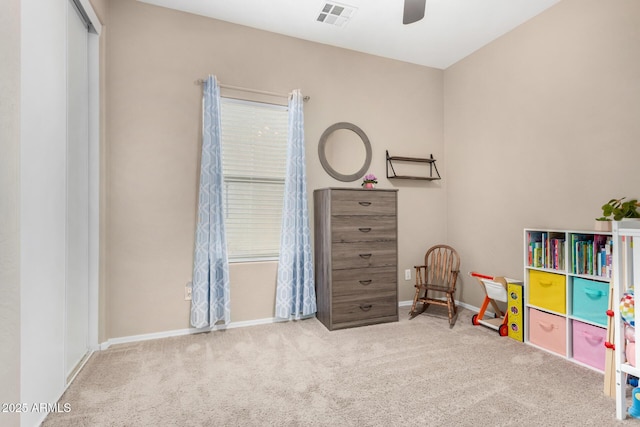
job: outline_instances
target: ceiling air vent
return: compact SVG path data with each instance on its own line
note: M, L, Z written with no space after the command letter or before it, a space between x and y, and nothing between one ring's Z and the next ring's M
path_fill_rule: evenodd
M331 2L325 2L317 18L317 21L336 26L341 27L345 26L349 20L353 17L357 9L354 7Z

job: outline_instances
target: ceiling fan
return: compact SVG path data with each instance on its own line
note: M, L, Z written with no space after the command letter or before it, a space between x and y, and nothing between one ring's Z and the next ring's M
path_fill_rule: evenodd
M425 6L426 0L404 0L404 5L403 24L410 24L419 21L424 18L425 12Z

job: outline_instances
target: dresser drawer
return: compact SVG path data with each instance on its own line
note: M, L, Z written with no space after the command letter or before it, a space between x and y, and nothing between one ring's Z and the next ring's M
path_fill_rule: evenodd
M529 270L529 304L560 313L566 313L566 280L564 275L556 274L545 272Z
M397 230L396 217L390 216L334 216L332 219L332 238L333 242L354 242L363 241L392 240L396 239Z
M560 316L543 312L533 309L529 309L529 341L534 344L564 356L566 355L566 319Z
M574 320L572 321L573 335L573 340L572 347L574 359L602 371L605 369L606 348L604 344L607 332L606 329L587 324Z
M357 299L347 298L341 298L333 301L333 323L335 324L366 320L397 315L397 299L395 296L375 297L368 297L364 295Z
M397 262L396 241L388 241L386 242L367 242L345 243L334 243L332 246L332 270L357 268L374 267L396 266Z
M333 298L340 297L360 297L364 295L369 296L381 296L388 295L395 296L397 291L397 273L395 268L389 267L378 267L376 268L365 268L338 270L334 271L332 279L333 286L332 291Z
M332 190L332 198L331 215L389 215L394 216L396 213L396 192L368 190Z
M573 280L572 305L572 315L576 317L596 323L603 326L607 325L607 317L606 312L608 308L609 300L609 283L594 281L576 277Z

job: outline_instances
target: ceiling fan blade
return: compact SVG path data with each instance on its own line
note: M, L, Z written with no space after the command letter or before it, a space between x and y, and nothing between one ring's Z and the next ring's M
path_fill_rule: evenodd
M416 22L424 18L425 12L425 6L426 0L405 0L404 7L403 24L410 24Z

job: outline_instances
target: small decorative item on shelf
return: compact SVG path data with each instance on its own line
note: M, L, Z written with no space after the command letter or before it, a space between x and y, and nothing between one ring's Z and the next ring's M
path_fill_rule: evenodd
M601 207L603 212L603 216L599 218L596 218L596 231L611 231L611 220L619 221L625 218L640 218L640 213L637 208L640 208L640 203L635 199L627 201L622 201L626 198L624 197L617 199L612 199Z
M366 174L363 180L362 187L365 189L373 189L377 183L377 179L375 175L373 174Z

